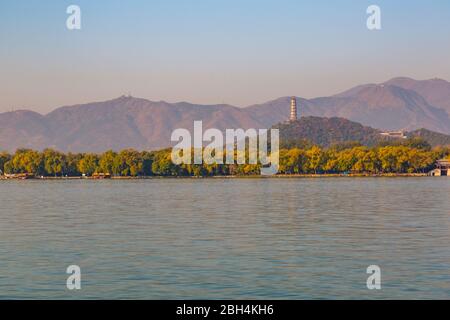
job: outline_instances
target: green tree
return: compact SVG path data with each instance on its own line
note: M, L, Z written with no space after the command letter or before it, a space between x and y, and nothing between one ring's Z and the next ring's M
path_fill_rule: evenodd
M14 155L11 160L6 163L4 168L6 173L30 173L38 175L43 175L45 172L43 158L39 152L27 149L18 149Z
M71 153L69 152L66 157L66 168L64 173L62 174L69 176L80 176L81 172L78 170L79 162L83 157L83 155L78 153L77 154Z
M59 175L63 175L63 172L66 171L67 165L66 160L66 156L62 153L56 151L52 149L45 149L43 152L43 157L45 173L48 175L52 175L56 176Z
M156 153L152 152L143 151L141 154L142 161L143 163L143 168L142 168L144 176L149 176L153 175L152 169L152 165L154 160L155 154Z
M391 146L385 146L387 147L383 147L378 150L378 156L380 160L381 164L382 171L387 173L391 172L395 172L395 171L397 167L397 157L394 150L395 147Z
M308 159L308 164L309 169L316 173L322 169L322 167L324 160L323 153L321 148L317 146L313 146L312 148L305 152Z
M171 155L170 151L165 150L157 152L154 159L154 160L152 164L152 172L157 175L166 176L176 175L177 169L171 159Z
M135 176L142 175L143 171L143 161L140 153L132 149L127 149L121 151L118 155L121 165L121 175L126 176Z
M11 160L11 155L6 152L0 152L0 175L4 174L5 170L4 167L7 162Z
M285 165L286 169L286 173L294 173L296 174L303 173L307 172L308 168L308 157L307 153L303 150L301 149L295 148L288 151L287 150L286 159L286 163Z
M84 154L78 163L78 168L79 172L88 176L90 176L97 171L98 165L99 160L97 155L96 154L88 153L89 154Z
M420 137L414 137L408 139L404 142L404 146L414 149L422 149L428 151L432 150L431 149L431 146L427 141Z
M120 170L117 170L116 166L117 160L116 158L118 157L117 153L111 150L109 150L101 155L99 162L99 171L103 173L115 174L120 174Z

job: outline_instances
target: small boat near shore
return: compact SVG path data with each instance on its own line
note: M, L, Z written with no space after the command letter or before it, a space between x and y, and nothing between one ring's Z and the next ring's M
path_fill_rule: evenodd
M35 175L31 173L21 173L17 174L5 174L4 177L6 179L13 179L22 180L31 179L35 178Z
M109 179L111 178L111 174L107 173L95 173L92 175L92 179Z

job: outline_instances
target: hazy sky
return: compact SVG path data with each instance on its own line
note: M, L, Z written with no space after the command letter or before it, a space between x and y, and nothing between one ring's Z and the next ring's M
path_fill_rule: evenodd
M347 0L311 1L289 0L129 0L125 1L75 0L70 1L20 0L0 0L0 112L26 108L44 113L60 106L109 99L128 93L151 100L186 101L197 103L227 103L239 106L244 106L288 95L295 95L307 98L333 94L357 84L384 81L396 76L406 76L422 79L438 77L450 80L450 0L413 1ZM369 31L366 26L366 9L371 3L381 6L382 31ZM66 7L72 4L81 6L81 30L69 31L66 27Z

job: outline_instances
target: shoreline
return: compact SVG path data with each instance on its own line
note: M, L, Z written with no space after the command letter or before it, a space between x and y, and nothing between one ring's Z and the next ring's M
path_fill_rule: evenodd
M114 176L110 178L79 177L36 177L24 179L14 178L7 178L3 176L0 176L0 180L15 180L13 181L22 180L45 180L49 181L72 180L137 180L160 179L284 179L325 178L382 178L391 177L389 178L410 177L431 177L426 173L393 173L367 174L362 173L358 174L282 174L269 176L255 175L246 175L212 176L148 176L128 177Z

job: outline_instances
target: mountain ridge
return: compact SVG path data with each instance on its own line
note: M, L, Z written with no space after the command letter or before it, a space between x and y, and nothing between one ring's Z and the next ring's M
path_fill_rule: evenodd
M60 107L44 115L28 110L0 113L0 150L13 151L18 148L32 148L41 150L50 147L67 152L99 152L109 149L117 150L125 148L133 148L145 150L162 148L171 146L170 136L172 131L177 128L192 130L194 120L202 120L204 129L215 128L222 130L229 128L268 128L289 118L290 97L281 97L270 101L241 108L226 104L205 105L182 102L151 101L146 99L127 96L121 96L110 100ZM445 134L450 133L450 108L446 110L446 96L450 97L450 83L444 80L416 80L404 77L397 77L380 84L368 84L357 86L333 96L308 99L298 97L299 115L304 116L340 117L382 130L395 130L402 129L410 131L423 128ZM428 99L443 104L437 105L430 103Z
M344 118L334 117L329 118L325 117L306 116L295 121L291 121L278 124L272 127L280 130L280 140L282 148L298 147L302 148L311 144L323 147L329 147L335 145L358 144L370 147L380 145L401 143L409 139L418 138L424 141L433 147L450 145L450 135L441 134L423 128L408 132L404 132L406 139L395 137L383 136L381 130L366 126L361 124Z

